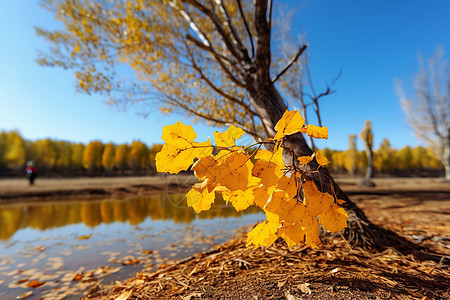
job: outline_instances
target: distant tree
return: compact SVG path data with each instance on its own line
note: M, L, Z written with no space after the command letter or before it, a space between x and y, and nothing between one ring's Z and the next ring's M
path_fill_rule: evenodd
M8 142L7 144L7 133L3 131L1 131L0 134L0 175L2 175L6 168L5 154L6 154Z
M357 149L357 136L354 134L348 136L348 150L345 151L345 166L351 176L354 176L357 168L358 166L358 159L359 157Z
M83 157L83 166L91 172L97 172L101 169L102 165L102 160L103 144L99 141L90 141L84 150Z
M450 69L447 60L444 59L444 48L439 46L432 57L425 63L421 57L419 60L420 70L415 78L414 87L415 93L413 97L409 98L403 88L399 80L396 84L397 91L403 108L406 114L407 119L415 134L418 138L434 149L445 169L445 179L450 181Z
M109 172L112 170L115 165L115 146L113 143L109 143L105 145L102 156L102 165L105 170Z
M130 147L129 157L130 159L130 164L133 170L140 170L145 168L148 167L149 159L149 152L150 154L148 147L143 143L139 141L133 141Z
M387 173L391 172L397 168L396 157L396 151L393 147L392 148L388 139L384 138L381 144L377 150L376 149L374 163L376 169L381 171L382 172Z
M361 185L366 186L374 186L374 183L370 180L373 176L373 141L372 124L370 120L367 120L364 127L360 133L360 137L363 141L365 147L365 151L367 160L367 168L366 172L365 177L360 183Z
M129 146L126 144L122 144L118 146L117 147L115 153L115 159L114 157L115 166L122 172L128 168L129 156Z
M72 152L73 150L70 142L64 141L55 141L56 147L58 150L58 156L56 162L56 167L58 171L58 172L63 173L71 167L72 167L73 162L72 161Z
M6 138L6 150L4 154L4 161L8 167L17 171L25 164L26 160L26 149L25 142L19 132L14 130L7 133Z
M85 146L83 143L73 143L71 144L72 150L72 155L71 159L72 163L74 169L79 169L83 168L83 157Z
M400 170L411 170L413 167L413 157L412 150L410 146L406 146L398 150L396 155L398 163L398 166Z

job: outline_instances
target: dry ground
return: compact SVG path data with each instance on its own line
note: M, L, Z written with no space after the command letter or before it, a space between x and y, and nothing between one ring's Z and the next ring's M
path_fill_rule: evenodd
M290 249L282 242L267 248L254 249L245 247L245 235L251 228L244 228L235 238L207 253L200 253L185 260L162 265L158 271L150 273L145 271L122 283L118 282L114 287L97 285L85 299L118 299L122 300L139 299L296 299L450 299L450 266L430 261L420 261L411 256L405 256L392 249L381 251L371 251L359 248L351 248L344 240L337 238L314 249L298 246ZM373 189L357 187L355 180L348 179L340 180L341 184L374 223L393 230L410 240L427 247L431 251L450 256L450 184L437 179L377 179L377 188Z

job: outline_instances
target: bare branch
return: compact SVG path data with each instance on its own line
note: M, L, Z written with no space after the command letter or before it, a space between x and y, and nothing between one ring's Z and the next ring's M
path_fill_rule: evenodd
M225 24L229 26L228 27L234 38L235 42L242 53L245 61L250 61L249 57L248 52L239 36L233 26L232 21L228 12L222 0L218 0L220 3L221 12L223 13L226 19L226 20Z
M198 66L196 62L193 54L190 50L186 42L185 45L188 51L192 65L192 66L197 72L200 76L215 92L224 97L232 102L237 104L244 108L246 112L248 112L252 117L255 115L259 116L258 115L254 110L243 101L225 93L222 89L218 87L210 80L206 76L202 70L203 69L199 66Z
M245 132L256 138L262 138L258 133L244 126L239 122L235 120L232 122L212 117L208 115L200 113L199 111L191 108L187 105L181 102L160 90L157 90L163 95L159 98L163 98L160 101L163 102L165 97L169 102L173 102L176 105L180 107L184 110L196 116L206 120L209 121L214 122L214 123L226 126L230 124L232 124L243 129Z
M212 21L221 37L228 49L235 58L237 58L240 64L244 58L241 51L237 50L235 46L236 44L232 42L230 38L230 34L226 31L217 15L216 15L214 11L209 9L202 4L196 0L183 0L184 3L191 5L200 11Z
M245 86L239 79L235 77L233 73L229 70L225 64L225 62L230 65L233 65L228 59L222 56L216 52L213 48L209 47L205 47L205 45L203 44L194 37L189 34L186 35L187 40L191 41L192 42L198 47L203 50L205 50L212 54L215 59L215 60L221 67L223 71L227 74L228 78L236 84L241 87Z
M241 0L237 0L238 5L240 13L244 23L251 45L252 54L251 58L253 58L255 55L255 50L253 41L253 37L251 33L250 28L244 14L242 7Z
M298 59L308 46L308 44L306 44L301 47L296 55L292 57L290 61L288 63L282 70L272 81L274 83L293 65Z

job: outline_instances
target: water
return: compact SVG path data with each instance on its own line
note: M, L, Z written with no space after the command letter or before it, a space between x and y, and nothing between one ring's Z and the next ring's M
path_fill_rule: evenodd
M255 208L239 213L221 201L210 210L197 215L191 208L187 207L184 194L166 194L118 200L111 199L99 201L95 200L45 203L35 204L17 204L0 207L0 299L16 299L21 296L31 299L77 299L84 294L102 278L102 285L131 277L144 268L148 271L156 270L157 266L163 264L170 259L182 259L198 252L212 249L232 236L235 229L253 223L263 218L263 214ZM37 287L30 286L42 284Z

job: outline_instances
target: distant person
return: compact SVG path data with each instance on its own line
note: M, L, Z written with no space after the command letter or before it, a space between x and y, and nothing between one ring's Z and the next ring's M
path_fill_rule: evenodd
M26 176L28 179L30 183L30 185L33 185L34 183L34 181L37 176L37 169L35 166L34 162L31 160L27 162L27 166L25 170L26 172Z

